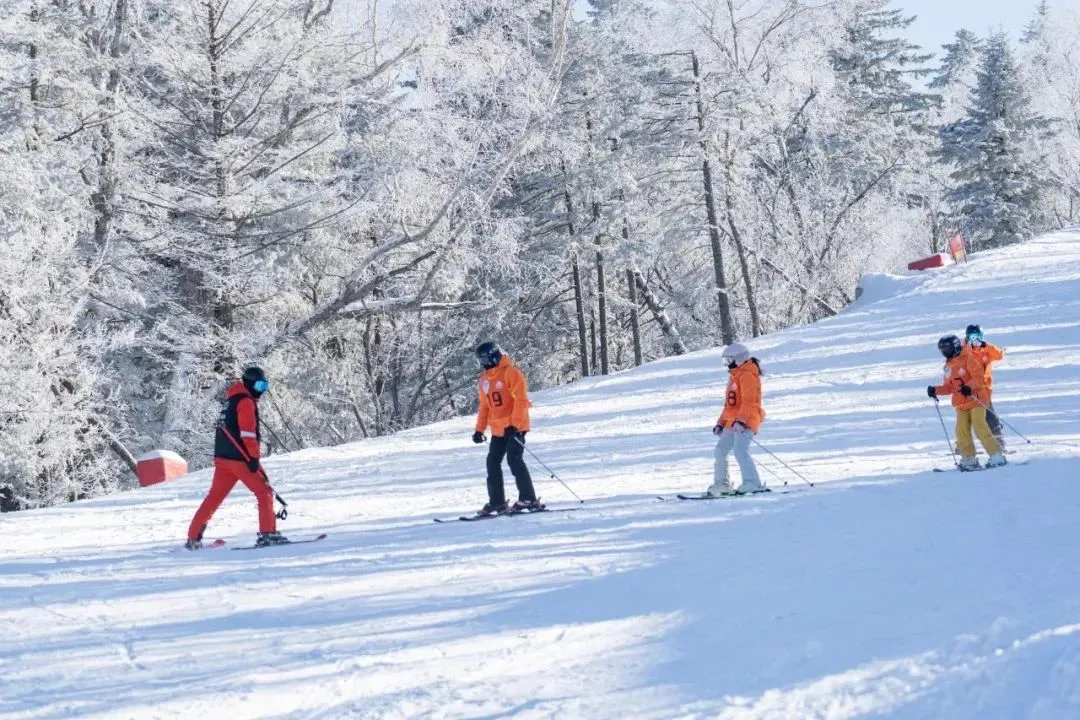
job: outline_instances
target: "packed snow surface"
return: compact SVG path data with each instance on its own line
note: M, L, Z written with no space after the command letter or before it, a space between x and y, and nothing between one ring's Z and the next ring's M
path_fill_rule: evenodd
M1080 233L1063 233L973 258L971 263L913 276L877 278L864 298L835 318L749 342L763 365L767 419L758 440L817 485L813 490L756 447L763 478L784 494L704 503L656 499L705 488L711 481L713 426L726 382L718 348L535 395L529 446L587 501L577 511L437 525L431 519L469 513L484 503L483 448L470 444L471 418L332 449L314 449L269 459L266 466L291 508L282 530L297 539L326 530L323 542L247 552L179 550L192 514L208 486L207 472L104 499L0 517L0 717L24 720L83 718L856 718L1080 718L1080 372ZM936 339L976 321L1009 354L995 371L995 405L1032 443L1010 434L1013 466L983 473L931 472L953 462L926 385L941 381ZM213 521L208 536L250 545L256 525L255 501L239 486ZM529 457L541 495L554 508L577 503ZM953 413L946 402L942 409L951 434Z

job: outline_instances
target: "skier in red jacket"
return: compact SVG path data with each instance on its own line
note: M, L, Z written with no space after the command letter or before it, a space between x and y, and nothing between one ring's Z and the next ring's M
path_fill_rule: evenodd
M214 472L210 489L191 522L185 547L191 551L202 548L202 537L211 518L239 480L256 496L259 515L259 531L255 545L262 546L288 543L287 539L277 531L273 491L260 464L261 451L258 409L258 400L270 387L262 368L250 367L244 370L241 381L232 385L226 392L226 398L216 430Z

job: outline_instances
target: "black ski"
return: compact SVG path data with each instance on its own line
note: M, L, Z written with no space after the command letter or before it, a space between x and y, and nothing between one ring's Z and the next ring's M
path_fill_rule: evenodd
M268 545L260 546L258 545L235 547L229 549L233 550L248 550L263 549L273 547L281 547L298 544L302 544L315 542L323 540L328 536L325 532L315 537L299 540L291 540L286 543L275 545Z
M707 500L730 499L742 497L749 497L755 495L771 494L773 492L770 488L746 493L734 492L717 495L711 495L704 493L693 495L686 495L680 494L675 497L681 500Z
M462 516L455 518L432 518L435 523L471 522L487 520L503 517L510 517L524 515L530 515L551 512L567 512L580 509L579 507L559 508L545 508L538 510L529 510L517 512L509 512L487 515L482 515Z

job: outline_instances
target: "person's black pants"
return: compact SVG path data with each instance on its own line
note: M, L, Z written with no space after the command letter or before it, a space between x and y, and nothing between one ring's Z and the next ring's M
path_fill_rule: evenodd
M528 501L537 500L530 474L524 460L524 432L518 435L521 441L504 437L491 437L487 459L487 485L490 503L497 506L506 504L502 463L504 456L515 479L520 500Z

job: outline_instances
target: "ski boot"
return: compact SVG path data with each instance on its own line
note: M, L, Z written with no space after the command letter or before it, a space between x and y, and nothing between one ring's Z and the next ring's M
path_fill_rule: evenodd
M707 489L705 494L712 497L718 497L728 495L736 494L735 488L731 484L722 482L723 483L714 483Z
M507 506L505 502L498 505L488 502L476 514L477 517L485 517L495 515L505 514L508 510Z
M745 482L740 487L730 493L736 495L748 495L772 492L769 488L765 486L756 484L748 486Z
M185 542L184 549L191 551L199 550L203 548L203 544L201 539L189 539Z
M257 539L255 545L257 547L262 547L287 544L290 542L286 537L275 531L275 532L258 533Z
M987 461L985 467L988 469L1004 466L1008 463L1002 452L990 456Z
M975 455L968 457L962 457L958 465L959 470L963 472L973 471L977 471L982 469L978 459Z
M544 510L545 506L537 499L531 500L525 500L519 499L513 504L509 510L509 513L513 514L529 512L536 512Z

